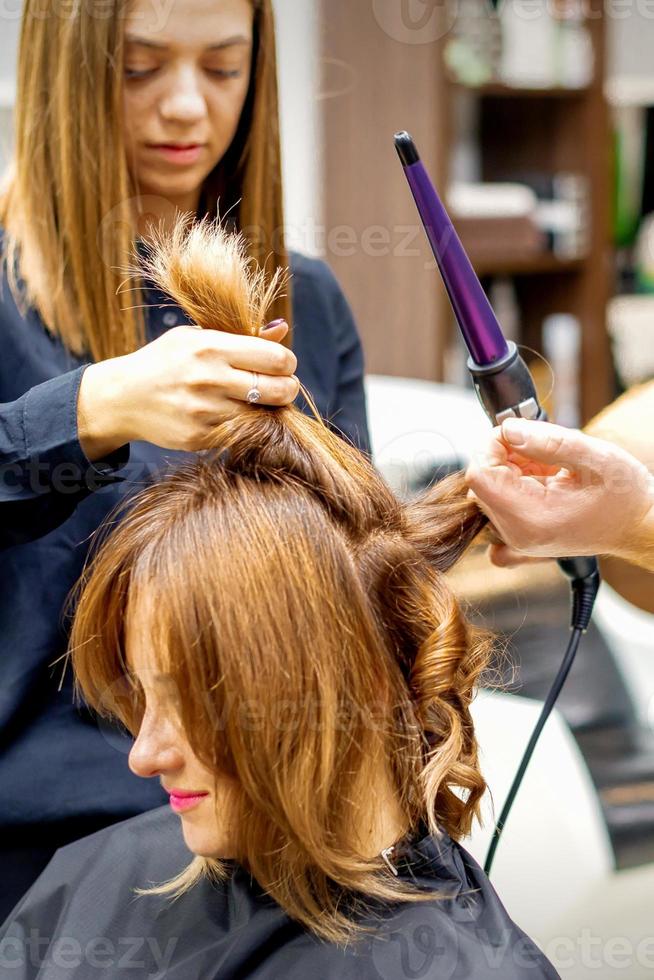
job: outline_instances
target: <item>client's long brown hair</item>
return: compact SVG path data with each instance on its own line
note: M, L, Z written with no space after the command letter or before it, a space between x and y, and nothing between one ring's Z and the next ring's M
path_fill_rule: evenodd
M469 707L479 675L487 663L488 643L469 626L444 576L482 527L485 520L456 477L442 482L411 503L400 502L363 454L296 407L274 408L241 404L215 429L215 450L142 492L93 559L85 575L72 629L71 648L79 691L99 713L119 719L135 734L143 711L143 694L126 669L126 619L154 600L151 646L180 691L180 719L194 753L215 773L234 776L238 790L235 848L239 861L292 917L326 940L343 941L360 931L355 912L372 900L434 900L434 896L394 878L381 858L361 854L361 820L381 770L387 771L409 835L424 824L436 835L442 827L456 839L469 832L485 789ZM271 284L247 261L242 245L206 220L153 242L148 272L198 322L256 334L271 296ZM219 860L197 857L179 877L155 890L179 894L205 874L226 874ZM245 723L252 705L261 723Z

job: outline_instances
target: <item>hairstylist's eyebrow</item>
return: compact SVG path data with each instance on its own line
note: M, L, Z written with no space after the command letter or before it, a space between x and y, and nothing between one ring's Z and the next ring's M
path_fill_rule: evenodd
M220 50L239 45L245 45L249 46L251 43L250 39L242 35L236 35L222 41L206 46L204 50L209 51ZM155 42L149 39L126 33L125 42L129 44L138 45L158 50L168 50L170 46L165 43Z

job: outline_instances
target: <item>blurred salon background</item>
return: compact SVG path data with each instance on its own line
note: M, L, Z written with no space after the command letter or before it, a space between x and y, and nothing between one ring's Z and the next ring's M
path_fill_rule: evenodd
M287 232L291 247L326 258L346 292L363 338L368 370L367 395L376 462L400 493L409 493L468 461L489 432L469 384L465 352L394 150L393 133L410 130L450 212L505 331L523 349L552 418L571 427L585 424L616 396L654 377L654 1L508 0L497 5L479 0L277 0ZM618 561L603 562L604 579L595 619L537 752L498 851L492 878L511 914L542 946L564 978L651 976L654 963L654 577ZM492 803L499 809L561 658L568 634L568 589L553 563L496 570L480 548L453 575L457 590L506 643L507 655L499 662L503 691L482 691L475 707L492 799L488 797L486 824L468 843L482 861L492 829ZM0 166L5 166L12 139L12 114L20 6L4 3L0 36Z

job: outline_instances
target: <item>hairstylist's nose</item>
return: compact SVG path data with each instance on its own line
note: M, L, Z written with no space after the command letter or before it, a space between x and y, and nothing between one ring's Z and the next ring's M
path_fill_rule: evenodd
M206 114L206 102L198 84L197 76L193 68L185 67L175 73L169 91L162 99L160 105L161 116L169 120L175 120L190 122L200 119Z
M179 744L179 736L175 737L176 731L173 727L169 728L166 723L160 724L155 720L151 721L146 720L146 716L133 746L129 754L129 767L135 775L145 778L166 774L172 774L181 770L184 764L184 757Z

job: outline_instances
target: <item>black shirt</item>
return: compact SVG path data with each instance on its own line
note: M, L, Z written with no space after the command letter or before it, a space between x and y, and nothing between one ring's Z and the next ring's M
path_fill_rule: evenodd
M127 756L131 742L86 710L73 707L71 670L56 662L66 650L68 623L62 613L67 596L80 575L94 532L118 502L192 454L165 450L138 441L91 465L78 440L76 402L82 374L89 362L75 357L47 332L33 309L23 318L17 310L4 272L0 301L0 473L0 635L2 671L0 690L0 823L3 846L35 841L34 828L39 827L39 839L54 847L165 802L165 795L157 782L140 779L128 771ZM324 263L295 254L291 256L297 374L312 395L322 415L363 449L368 450L362 351L353 318L335 279ZM189 319L169 298L147 283L147 339L151 340Z
M183 840L179 818L166 806L102 831L61 849L0 929L0 980L99 980L161 978L168 980L418 980L553 980L559 975L537 947L511 920L483 871L467 851L443 833L439 838L419 835L397 846L392 858L400 878L444 896L423 904L373 905L362 921L376 932L346 949L320 940L286 915L237 861L226 862L232 873L226 882L213 884L204 879L174 902L169 896L136 896L130 889L167 881L187 867L192 857Z

